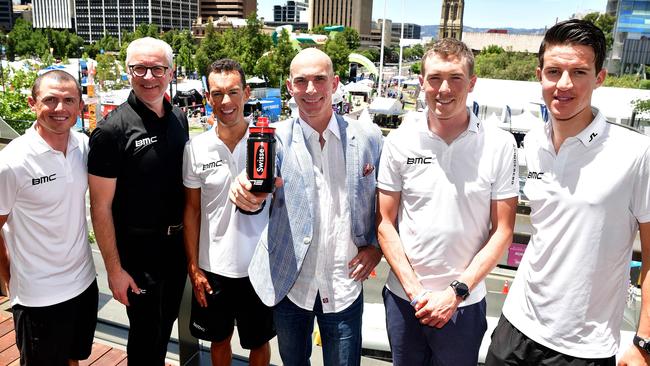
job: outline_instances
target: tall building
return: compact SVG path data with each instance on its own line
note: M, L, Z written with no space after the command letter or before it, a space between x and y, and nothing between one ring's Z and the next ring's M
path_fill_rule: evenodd
M386 19L385 22L386 27L384 31L383 25L384 23L383 19L379 19L371 23L371 31L370 36L368 40L361 39L361 46L364 48L368 48L372 47L380 49L381 45L382 33L384 38L384 46L389 47L395 43L399 44L399 34L396 39L392 37L392 27L393 23L390 19Z
M610 0L607 4L607 13L616 16L616 22L613 35L614 41L609 56L607 64L608 72L620 74L635 73L644 69L645 65L650 64L650 0L622 0L614 1Z
M40 28L67 29L71 29L75 26L73 25L74 13L73 0L33 0L32 5L32 10L33 28Z
M409 23L404 23L404 29L403 38L408 39L421 39L421 26L417 24ZM392 23L392 37L397 39L398 43L401 33L401 23Z
M121 32L125 30L133 32L139 24L156 24L162 32L173 29L184 30L191 30L192 21L198 17L198 8L196 0L76 0L76 33L87 42L91 42L101 39L105 34L113 36L121 40Z
M309 4L305 2L299 1L287 1L286 5L274 5L274 15L273 22L285 22L289 24L291 23L306 22L308 21L308 12Z
M309 0L309 29L321 25L341 25L353 28L359 32L361 39L368 39L371 33L371 21L373 0Z
M438 38L440 39L445 38L455 38L462 41L463 20L464 4L464 0L443 0L442 3L441 15Z
M13 26L13 15L12 0L0 0L0 28L6 31L10 31Z
M217 19L225 16L229 18L247 18L252 13L257 11L257 0L199 0L200 14L203 22L207 22L208 18L211 17Z

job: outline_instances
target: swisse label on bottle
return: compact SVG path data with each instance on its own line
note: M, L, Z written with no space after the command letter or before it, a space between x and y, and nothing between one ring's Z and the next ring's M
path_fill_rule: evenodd
M254 164L253 179L266 179L268 174L267 170L266 157L268 149L268 142L254 142Z

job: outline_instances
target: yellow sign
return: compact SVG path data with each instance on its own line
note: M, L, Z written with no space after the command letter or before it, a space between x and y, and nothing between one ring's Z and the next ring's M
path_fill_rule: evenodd
M89 130L92 131L96 128L96 121L97 123L96 116L96 104L89 104L88 107L88 118Z

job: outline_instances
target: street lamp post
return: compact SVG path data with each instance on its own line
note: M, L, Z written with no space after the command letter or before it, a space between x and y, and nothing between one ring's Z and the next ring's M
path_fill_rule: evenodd
M0 58L0 78L2 83L3 95L5 94L5 85L4 74L3 61L5 57L6 53L6 46L4 45L3 44L1 48L2 54L2 55ZM6 39L8 40L8 36Z

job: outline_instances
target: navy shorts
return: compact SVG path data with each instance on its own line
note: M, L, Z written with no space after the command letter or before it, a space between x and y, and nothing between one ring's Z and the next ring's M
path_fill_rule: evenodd
M191 334L197 338L214 342L222 342L232 335L236 320L241 347L247 349L255 349L263 345L276 335L273 323L272 309L264 305L255 292L248 277L240 278L231 278L204 271L213 292L212 294L206 294L208 306L204 308L200 307L194 295L192 297L192 308L190 326Z
M68 360L82 360L88 358L91 353L97 319L98 299L98 289L97 284L95 280L83 293L67 301L50 306L40 307L28 307L20 305L14 305L12 309L16 336L16 345L20 352L20 364L32 366L49 366L68 365Z
M438 328L422 325L415 316L415 310L408 302L384 288L383 295L386 312L386 319L389 341L393 359L393 366L417 366L424 365L447 366L476 366L478 362L478 355L483 336L487 330L486 309L486 303L485 298L477 303L457 309L453 316L442 328Z
M499 320L498 324L493 333L485 364L486 366L525 365L556 366L616 366L615 356L602 359L586 359L569 356L553 350L533 341L515 327L502 315Z

